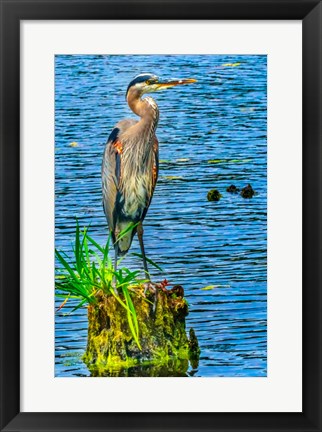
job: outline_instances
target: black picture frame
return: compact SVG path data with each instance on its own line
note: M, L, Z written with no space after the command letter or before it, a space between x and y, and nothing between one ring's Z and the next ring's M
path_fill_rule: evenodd
M138 0L133 1L83 0L0 0L1 10L1 208L0 216L1 236L0 260L1 264L1 345L1 392L0 396L1 412L0 431L199 431L321 431L322 402L321 398L322 382L321 351L322 347L321 292L321 140L322 38L321 2L313 0L193 0L156 1ZM20 117L20 20L75 19L79 20L112 19L272 19L303 20L303 413L125 413L20 413L20 315L19 302L20 276L19 271L20 227L20 153L19 149Z

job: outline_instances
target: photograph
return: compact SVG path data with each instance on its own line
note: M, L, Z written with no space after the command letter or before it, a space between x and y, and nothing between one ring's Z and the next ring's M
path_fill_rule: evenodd
M321 279L321 197L322 77L321 44L322 0L190 1L161 1L67 0L18 1L0 0L2 35L0 39L1 134L1 281L0 431L89 431L156 432L165 431L296 432L321 431Z
M267 202L267 55L247 54L105 54L62 54L55 54L55 251L55 302L55 377L183 377L190 378L267 377Z

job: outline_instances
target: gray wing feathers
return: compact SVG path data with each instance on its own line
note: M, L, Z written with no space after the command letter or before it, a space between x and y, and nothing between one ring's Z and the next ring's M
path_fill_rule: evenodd
M127 119L118 122L108 138L103 157L102 168L102 181L103 203L103 207L110 230L114 231L115 227L113 217L120 178L121 170L120 144L121 145L120 137L122 133L137 122L131 119Z
M102 176L103 204L104 210L112 237L114 243L117 236L123 230L128 227L129 223L135 223L144 220L152 198L158 175L158 141L154 135L151 145L147 147L147 151L142 147L141 142L136 139L135 134L133 139L128 133L124 134L130 127L137 123L135 120L123 120L116 125L109 137L105 148L102 166ZM132 239L136 232L136 227L132 231L123 236L115 246L118 255L122 255L126 253L131 245Z

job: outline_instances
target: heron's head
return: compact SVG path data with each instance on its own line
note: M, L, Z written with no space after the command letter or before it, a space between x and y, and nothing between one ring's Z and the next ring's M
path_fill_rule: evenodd
M128 95L129 91L133 91L137 92L140 96L147 93L150 93L170 88L179 85L187 84L196 82L196 79L166 80L160 80L156 75L145 73L136 76L130 83L127 89L126 96Z

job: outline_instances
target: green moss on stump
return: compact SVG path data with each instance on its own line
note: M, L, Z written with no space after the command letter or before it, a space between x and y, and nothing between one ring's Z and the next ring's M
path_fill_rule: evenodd
M128 323L126 312L113 296L100 295L97 304L88 306L88 337L87 348L83 359L93 376L184 376L189 364L189 359L195 360L199 355L198 341L192 329L189 340L186 333L185 318L188 313L188 305L185 299L182 286L176 286L171 290L167 290L160 284L156 284L158 301L155 313L153 310L154 292L147 291L145 298L143 287L137 287L132 295L132 300L136 310L139 327L139 338L142 350L140 350L133 338Z

